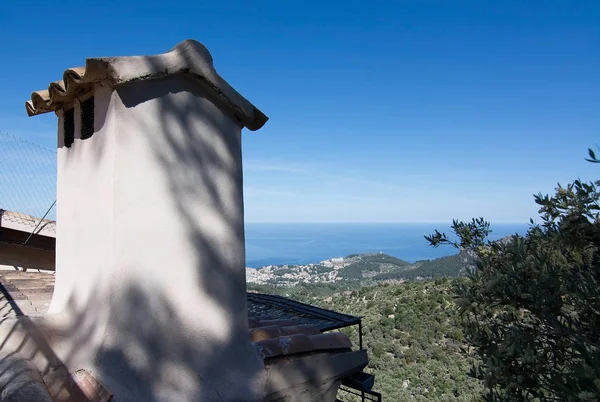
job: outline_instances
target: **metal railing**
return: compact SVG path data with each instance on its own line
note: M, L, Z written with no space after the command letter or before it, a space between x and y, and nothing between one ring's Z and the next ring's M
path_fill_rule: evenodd
M336 401L341 402L363 402L367 401L382 402L382 395L379 393L371 390L367 391L362 391L354 389L344 385L341 385L338 390Z

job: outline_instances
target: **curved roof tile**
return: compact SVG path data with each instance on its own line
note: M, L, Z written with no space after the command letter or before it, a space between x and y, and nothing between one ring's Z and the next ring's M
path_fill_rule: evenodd
M185 40L166 53L148 56L136 56L93 58L86 59L85 67L74 67L64 71L62 80L50 83L48 89L33 92L30 100L26 102L26 109L29 116L41 114L60 109L64 104L72 102L75 97L90 90L95 83L105 82L113 86L134 81L157 79L173 75L183 74L188 75L208 85L221 105L247 128L254 131L262 127L269 118L234 89L216 72L210 52L200 43L194 40Z

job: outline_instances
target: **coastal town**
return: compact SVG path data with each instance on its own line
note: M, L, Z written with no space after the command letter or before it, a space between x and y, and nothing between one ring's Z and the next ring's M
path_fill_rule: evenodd
M299 283L332 283L344 279L339 274L341 269L355 262L355 258L336 257L314 264L314 263L303 265L269 265L259 268L246 268L246 279L248 283L259 284L293 285Z
M364 284L390 280L395 281L407 279L419 279L425 276L432 276L429 268L430 264L435 264L434 269L450 276L460 275L460 268L464 268L468 262L460 256L445 257L429 261L419 261L411 263L381 252L377 253L353 254L343 257L333 258L316 263L312 263L301 265L288 264L282 265L268 265L261 268L246 268L247 283L261 285L293 286L300 283L309 284L316 284L339 283L345 281ZM458 265L454 273L442 272L444 268L450 265Z

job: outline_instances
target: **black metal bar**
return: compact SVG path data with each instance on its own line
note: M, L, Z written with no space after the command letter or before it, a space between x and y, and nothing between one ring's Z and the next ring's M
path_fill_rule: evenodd
M361 319L358 324L359 326L359 344L360 350L363 350L363 346L362 329L362 319Z
M1 299L5 299L8 304L9 304L11 309L14 311L15 315L20 316L24 316L24 314L13 298L8 289L0 282L0 297Z

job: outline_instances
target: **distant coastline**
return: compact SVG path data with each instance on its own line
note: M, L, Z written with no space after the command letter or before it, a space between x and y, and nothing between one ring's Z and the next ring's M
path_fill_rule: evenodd
M246 223L246 267L259 268L270 265L294 265L317 264L322 261L353 254L382 253L401 259L410 263L423 260L430 260L455 255L457 251L450 247L432 248L423 237L437 229L450 234L449 223L436 223ZM495 240L516 233L524 234L529 226L529 223L493 224L490 240Z
M407 280L418 280L432 278L465 276L475 265L475 254L468 252L461 252L452 256L411 263L383 253L352 254L347 256L328 259L315 264L299 264L269 265L258 269L246 268L246 283L258 285L293 286L300 284L329 284L366 285L381 282L403 282Z

